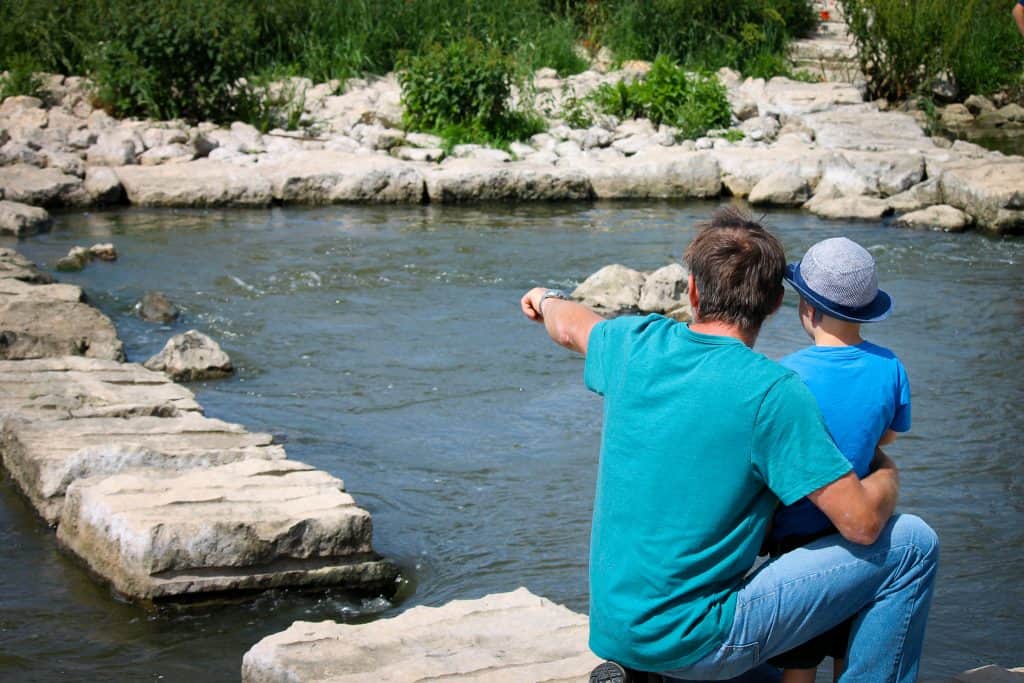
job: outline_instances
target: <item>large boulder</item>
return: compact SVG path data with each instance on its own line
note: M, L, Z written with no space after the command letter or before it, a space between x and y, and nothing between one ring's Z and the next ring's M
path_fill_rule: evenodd
M642 290L647 281L647 276L640 272L619 264L613 264L604 267L591 275L573 291L572 297L599 313L613 315L638 310Z
M521 162L517 164L480 161L473 159L450 159L438 166L424 170L427 195L432 203L456 203L480 201L527 200L572 200L587 199L592 196L591 186L586 175L578 169Z
M424 181L421 172L415 167L392 158L380 156L364 156L328 151L310 151L268 160L256 166L256 171L271 187L274 198L285 203L324 204L351 202L418 203L424 199Z
M253 167L206 159L189 162L156 166L122 166L115 170L130 203L145 206L170 207L267 206L273 200L272 184Z
M808 144L788 144L769 148L747 148L733 147L715 150L709 153L717 160L721 170L722 181L732 195L743 197L748 196L755 186L769 176L778 173L801 177L808 185L814 187L818 183L822 173L822 166L829 153L815 148Z
M941 189L937 178L931 178L916 185L905 191L888 198L887 203L897 212L913 212L934 205L942 203Z
M903 151L912 149L920 152L934 149L935 145L912 116L896 112L881 112L868 105L860 107L843 107L838 109L801 116L804 125L812 131L819 146L825 148L870 151Z
M856 197L820 198L816 195L804 207L819 217L830 219L851 219L876 221L892 213L892 209L885 200L866 196Z
M81 186L82 180L78 177L65 174L54 168L39 168L23 163L10 166L0 167L0 194L7 200L35 206L61 206L69 203L69 199Z
M245 460L214 467L198 467L173 475L157 470L142 470L111 476L75 480L68 488L58 528L58 540L119 593L131 599L148 601L269 588L324 588L334 586L390 595L396 588L397 567L372 552L372 519L345 491L343 481L302 463L288 460Z
M242 426L204 417L197 412L182 412L170 417L156 417L129 413L125 416L107 417L101 408L86 419L67 419L62 415L50 420L10 418L5 422L1 443L4 466L42 517L52 524L59 519L68 487L77 480L89 477L103 477L141 468L171 473L250 459L280 460L285 457L284 448L274 443L270 434L247 432ZM150 380L151 386L159 386L156 381Z
M0 360L14 360L66 356L79 356L116 360L124 360L123 346L111 321L97 310L83 303L49 298L42 289L38 294L33 287L20 296L4 298L0 302Z
M573 168L583 172L597 199L696 198L709 198L719 196L722 187L720 166L713 156L706 152L692 152L677 148L656 146L632 157L605 161L583 158L568 160L567 168Z
M897 220L897 224L905 227L934 229L949 232L960 232L969 227L972 221L970 216L954 207L946 205L936 205L900 216Z
M0 233L6 233L20 236L32 234L48 228L52 222L49 213L44 209L12 201L0 200Z
M123 418L144 416L171 417L201 410L192 393L181 385L174 383L161 373L150 371L137 364L70 356L32 360L0 361L0 414L22 418L32 423L47 420L63 420L69 418ZM0 281L1 288L13 281ZM52 287L72 287L68 285L53 285ZM62 437L54 434L54 442Z
M294 622L287 630L267 636L245 653L242 662L242 683L282 683L293 681L308 683L356 683L362 681L460 680L517 681L583 681L601 661L587 648L588 618L521 588L513 592L489 595L479 599L454 601L440 607L418 606L394 617L361 624L326 622Z
M149 369L163 372L176 381L192 381L229 376L233 371L231 360L215 341L206 335L194 330L174 336L167 342L162 351L145 362L144 366Z
M747 200L754 205L763 204L783 206L800 206L810 198L810 187L807 181L801 176L786 170L779 170L767 176L758 182L752 189Z
M648 275L641 289L639 300L637 306L641 311L659 313L681 320L689 320L692 316L688 296L688 280L689 272L684 266L678 263L672 263L656 270Z
M995 233L1019 234L1024 232L1024 162L1021 157L1009 157L1001 159L978 159L966 160L945 166L938 179L945 203L961 209L975 218L979 225Z

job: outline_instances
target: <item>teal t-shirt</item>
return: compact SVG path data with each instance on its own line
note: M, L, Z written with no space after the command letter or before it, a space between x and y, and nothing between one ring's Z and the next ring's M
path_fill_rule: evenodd
M787 505L848 473L851 465L830 440L813 396L797 375L734 339L695 333L688 326L654 314L647 317L623 317L597 324L590 333L585 368L586 387L604 396L604 423L592 529L590 571L590 648L598 655L641 670L661 671L690 665L719 646L732 625L737 587L753 564L778 500Z

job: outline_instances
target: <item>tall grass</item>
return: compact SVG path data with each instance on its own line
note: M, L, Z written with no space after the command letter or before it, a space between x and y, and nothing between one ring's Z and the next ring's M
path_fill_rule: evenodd
M986 94L1005 87L1021 88L1024 54L1016 28L1009 16L1008 3L997 0L965 0L958 2L937 0L840 0L858 47L862 68L869 78L869 88L873 96L901 99L917 94L927 94L935 79L953 76L963 94L977 93Z

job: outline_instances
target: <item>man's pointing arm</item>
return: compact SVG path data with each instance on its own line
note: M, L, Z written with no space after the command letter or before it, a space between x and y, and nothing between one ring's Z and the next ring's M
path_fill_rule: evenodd
M557 343L571 350L586 354L590 333L593 327L604 319L581 304L554 296L544 296L549 289L538 287L527 292L521 299L521 309L525 316L531 320L543 323L550 337Z

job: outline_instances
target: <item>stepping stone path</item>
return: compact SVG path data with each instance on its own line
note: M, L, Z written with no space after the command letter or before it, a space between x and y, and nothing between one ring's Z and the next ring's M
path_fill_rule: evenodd
M242 683L324 682L339 683L370 681L454 680L499 682L585 681L591 669L602 661L588 650L588 618L521 588L513 592L489 595L478 600L459 600L440 607L415 607L393 618L360 625L328 622L296 622L283 632L264 638L243 656Z
M393 593L398 575L395 565L373 552L371 515L357 506L340 479L286 457L285 449L268 434L249 432L244 427L204 416L192 393L160 373L120 360L124 353L110 320L86 303L80 288L59 284L18 253L3 248L0 261L0 462L41 517L57 528L57 539L121 595L139 602L206 597L277 587L344 587L377 594Z

